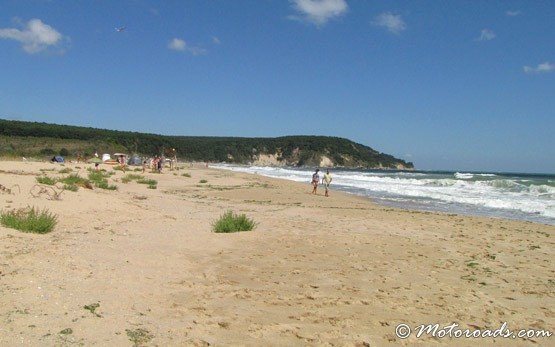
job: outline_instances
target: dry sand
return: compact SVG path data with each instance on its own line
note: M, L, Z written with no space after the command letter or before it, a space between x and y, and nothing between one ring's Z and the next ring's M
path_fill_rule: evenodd
M395 336L396 324L457 323L466 328L496 329L505 321L510 329L555 329L554 226L505 220L403 210L377 206L368 200L332 191L331 198L310 195L310 185L212 169L188 168L145 176L159 181L156 191L136 182L122 184L122 171L113 175L119 191L96 190L63 191L60 200L48 200L45 195L33 199L29 192L42 168L53 178L61 168L71 168L85 177L87 165L38 163L0 162L0 184L12 189L12 194L0 191L0 208L7 210L28 206L45 207L58 215L59 222L54 231L46 235L28 234L0 226L0 346L33 345L144 345L253 345L329 345L333 346L432 345L555 345L555 337L511 340L440 339L428 337L400 339ZM246 214L260 223L255 231L231 234L211 233L211 223L227 209ZM181 176L187 171L191 178Z

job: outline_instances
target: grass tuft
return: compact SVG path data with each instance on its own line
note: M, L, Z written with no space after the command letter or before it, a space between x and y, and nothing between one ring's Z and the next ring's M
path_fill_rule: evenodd
M200 183L207 183L208 181L204 179L203 179L198 182Z
M189 178L191 178L191 174L189 173L183 173L181 176Z
M142 178L137 180L137 183L141 184L152 185L157 185L158 182L156 180L152 179L151 179Z
M244 214L238 215L229 210L222 215L221 215L219 219L213 223L213 231L217 233L229 233L243 231L250 231L254 229L257 224L254 220L250 219Z
M50 185L54 185L57 181L56 179L46 176L39 176L41 177L36 177L36 181L41 184Z
M3 226L26 232L42 234L50 232L55 226L57 222L57 216L51 213L46 208L40 211L34 208L24 208L0 213L0 221Z

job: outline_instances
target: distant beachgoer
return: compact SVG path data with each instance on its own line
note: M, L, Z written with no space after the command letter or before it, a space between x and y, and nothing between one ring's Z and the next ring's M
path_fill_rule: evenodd
M322 181L323 186L324 184L325 190L325 196L328 197L329 195L328 196L329 187L332 181L332 178L330 172L329 174L329 170L326 170L326 172L323 176Z
M147 168L147 160L145 160L147 159L143 160L142 167L142 173L145 173Z
M318 185L320 180L319 173L319 169L316 169L315 173L312 176L312 181L311 183L313 186L312 194L316 194Z
M157 165L158 173L162 173L163 161L163 157L159 157L157 163Z
M118 161L120 165L121 169L123 172L124 174L126 171L126 166L125 157L122 155L120 155Z
M95 171L98 171L99 169L99 163L97 162L95 162Z

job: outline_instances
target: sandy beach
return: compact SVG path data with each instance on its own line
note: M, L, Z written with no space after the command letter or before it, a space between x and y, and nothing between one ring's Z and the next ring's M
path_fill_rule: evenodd
M477 345L544 346L555 345L555 337L520 339L455 339L426 336L401 339L394 334L397 325L403 323L411 327L435 323L445 326L455 322L465 329L498 329L505 321L511 330L536 329L555 331L555 227L527 222L396 209L380 206L366 199L332 191L330 198L310 194L309 176L306 184L226 171L182 165L180 170L144 174L158 181L157 189L149 189L143 184L120 182L125 173L118 171L109 179L119 190L81 189L76 192L64 191L56 201L44 194L34 198L30 192L40 174L61 178L60 170L68 167L85 178L90 164L64 164L0 161L0 184L12 191L0 191L0 208L8 210L30 206L47 208L58 216L58 224L51 233L43 235L25 233L0 226L0 346L78 345L213 346L290 346ZM255 231L230 234L214 234L211 225L226 209L245 214L259 223Z

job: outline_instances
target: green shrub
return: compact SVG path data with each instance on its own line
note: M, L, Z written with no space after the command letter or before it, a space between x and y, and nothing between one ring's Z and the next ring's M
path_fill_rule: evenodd
M152 185L157 185L158 182L156 180L150 179L142 178L137 180L137 183L141 184Z
M70 185L82 186L84 187L91 183L88 179L81 177L77 174L73 174L61 179L60 182Z
M70 168L65 168L60 170L59 169L59 173L63 174L72 172L73 170Z
M46 176L39 176L41 177L36 177L36 181L41 184L50 185L54 185L57 181L56 179Z
M103 189L112 190L116 190L117 186L108 184L107 177L110 177L110 175L104 172L98 171L90 171L88 176L90 181L97 187Z
M147 188L150 189L157 189L157 185L148 185Z
M111 185L106 181L101 181L103 182L99 182L95 183L95 186L102 189L109 190L117 190L117 186L115 185Z
M69 184L66 184L62 187L66 190L72 191L75 192L79 190L77 189L79 189L77 185L73 184L67 185Z
M16 229L25 232L44 234L50 232L55 226L57 222L57 216L51 213L46 209L40 211L34 208L29 208L19 209L1 213L0 218L1 224L6 227Z
M183 173L182 176L184 177L191 178L191 174L189 173Z
M204 179L203 179L198 182L200 183L207 183L208 181Z
M227 211L216 221L212 224L214 232L219 233L229 233L243 231L249 231L255 228L257 223L253 220L248 218L245 214L237 215L231 211Z

